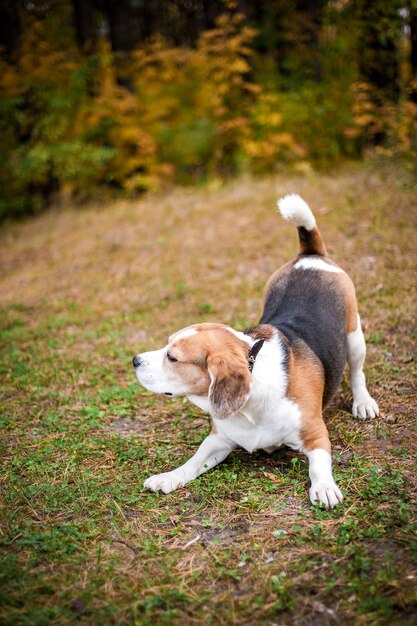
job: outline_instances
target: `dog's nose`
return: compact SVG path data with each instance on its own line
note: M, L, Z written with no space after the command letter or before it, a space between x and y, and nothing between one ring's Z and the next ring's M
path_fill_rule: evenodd
M133 367L136 368L140 366L141 362L140 358L136 355L133 357L132 364L133 362Z

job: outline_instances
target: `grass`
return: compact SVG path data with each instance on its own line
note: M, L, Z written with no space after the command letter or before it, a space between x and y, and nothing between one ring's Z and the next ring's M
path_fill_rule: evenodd
M132 202L78 210L68 208L4 227L1 237L1 449L0 622L12 625L69 625L284 624L292 626L346 624L395 626L416 623L416 508L415 463L416 297L415 288L417 185L404 167L370 162L326 175L290 175L258 180L244 178L219 188L182 189ZM350 273L356 283L368 344L367 374L370 390L381 406L381 417L369 422L356 421L349 413L350 392L346 380L325 415L334 449L335 476L345 496L344 505L330 512L309 505L307 460L286 448L272 454L235 451L224 463L168 497L143 491L143 479L156 472L171 469L187 459L209 430L206 417L187 402L156 397L136 384L130 358L138 351L160 347L172 331L199 320L218 320L240 328L256 323L260 313L263 284L274 269L296 253L297 239L294 229L279 218L274 208L277 197L290 191L301 193L314 209L332 256Z

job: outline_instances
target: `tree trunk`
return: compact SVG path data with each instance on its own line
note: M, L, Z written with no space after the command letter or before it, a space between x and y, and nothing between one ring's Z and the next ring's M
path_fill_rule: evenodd
M17 0L0 0L0 47L4 48L5 57L9 62L13 62L14 58L14 53L19 43L21 32L21 24Z
M325 0L296 0L296 12L302 17L302 21L305 27L304 39L306 44L310 51L311 55L309 65L311 69L311 73L316 82L319 83L322 81L322 65L320 55L320 37L323 20L323 11L327 1Z
M103 6L108 22L111 46L115 56L117 78L117 82L122 86L130 90L132 89L132 79L126 70L130 57L130 53L140 39L140 31L137 20L129 0L104 0Z
M362 31L359 43L359 57L361 74L374 88L376 99L384 100L397 101L400 94L400 79L398 45L401 34L401 20L399 15L397 2L390 0L363 0L362 4L361 19Z
M413 84L412 90L410 96L413 102L417 103L417 4L416 0L411 0L409 8L409 16L410 38L410 59L411 73Z
M135 40L135 28L132 8L129 0L104 0L104 8L108 21L111 45L114 52L130 52L134 46Z
M96 33L94 21L94 0L72 0L74 21L75 28L78 45L83 52L89 54L94 53L96 41Z

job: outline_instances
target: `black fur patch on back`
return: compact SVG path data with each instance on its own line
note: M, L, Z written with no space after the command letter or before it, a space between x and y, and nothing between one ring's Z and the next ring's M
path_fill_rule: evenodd
M287 338L291 347L298 339L302 339L316 355L323 365L325 376L325 384L322 405L326 405L339 386L347 358L346 316L343 298L337 285L328 272L311 269L293 269L278 276L267 295L264 311L259 324L269 324L280 330Z

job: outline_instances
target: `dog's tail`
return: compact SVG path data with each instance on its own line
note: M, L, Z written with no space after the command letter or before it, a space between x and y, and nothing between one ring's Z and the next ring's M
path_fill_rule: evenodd
M315 255L327 255L325 245L313 214L310 208L304 200L298 194L289 194L280 199L277 204L281 213L285 220L296 226L298 230L300 247L300 254Z

